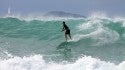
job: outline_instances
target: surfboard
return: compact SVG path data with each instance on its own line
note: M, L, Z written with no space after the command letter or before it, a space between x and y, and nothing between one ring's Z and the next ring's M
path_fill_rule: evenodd
M67 42L75 42L77 40L73 39L69 39L71 40L67 40Z

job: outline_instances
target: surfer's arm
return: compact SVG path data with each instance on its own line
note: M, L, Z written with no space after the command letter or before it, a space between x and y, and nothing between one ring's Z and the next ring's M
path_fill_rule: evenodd
M66 29L63 27L62 30L62 32Z

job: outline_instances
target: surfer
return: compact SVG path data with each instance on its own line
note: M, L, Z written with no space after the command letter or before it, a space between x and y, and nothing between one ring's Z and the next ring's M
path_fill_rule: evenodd
M65 31L65 38L67 43L67 34L70 38L71 39L72 39L70 34L70 30L68 26L66 25L64 21L63 20L63 25L62 32Z

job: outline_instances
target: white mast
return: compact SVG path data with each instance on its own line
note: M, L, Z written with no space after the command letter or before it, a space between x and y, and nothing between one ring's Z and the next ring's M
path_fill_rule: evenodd
M8 11L8 15L12 14L11 13L11 7L9 5Z
M9 6L8 9L7 13L5 17L12 17L11 10L11 6Z

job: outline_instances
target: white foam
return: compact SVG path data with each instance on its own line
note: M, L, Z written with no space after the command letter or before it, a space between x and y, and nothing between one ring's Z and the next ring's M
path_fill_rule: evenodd
M93 58L89 56L85 56L77 60L75 61L77 62L71 63L65 63L67 64L60 63L60 64L52 62L46 63L42 56L40 55L33 55L35 56L26 57L20 58L22 57L16 57L5 60L0 60L0 70L125 70L125 61L124 61L117 65L113 63L109 62L102 61L99 59Z
M87 21L77 26L78 30L78 32L81 32L79 33L77 33L77 34L73 36L74 41L78 41L85 38L90 38L96 41L97 42L99 42L96 44L102 44L103 46L103 44L116 42L119 38L119 35L116 31L109 28L103 25L108 23L109 22L105 23L102 22L107 22L102 20L102 19L111 20L111 19L104 16L105 15L103 15L99 17L96 13L96 17L91 17L87 20L85 20ZM88 32L86 33L84 33L84 32ZM82 31L83 33L82 35Z
M114 22L120 22L124 25L121 26L125 27L125 17L115 17L114 20Z
M78 41L82 39L89 38L90 38L96 41L97 42L96 45L103 45L103 44L116 42L119 38L119 34L118 33L107 28L103 29L104 28L101 28L97 29L97 30L92 32L88 34L77 34L73 36L73 41Z
M100 27L102 27L102 23L101 25L102 20L98 19L92 19L84 23L79 25L78 28L80 31L85 30L98 29Z

